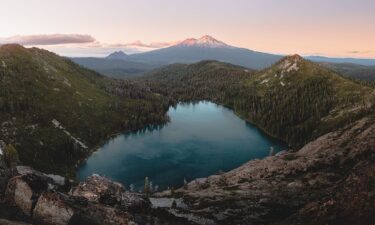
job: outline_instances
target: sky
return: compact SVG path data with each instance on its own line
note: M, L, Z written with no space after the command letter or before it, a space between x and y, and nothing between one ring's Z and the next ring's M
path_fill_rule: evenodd
M25 0L0 0L0 43L7 43L16 42L28 46L42 47L62 55L73 56L102 56L116 50L123 50L128 53L147 51L172 45L187 38L193 37L198 38L204 35L210 35L228 44L258 51L281 54L321 55L325 56L365 58L375 58L375 0L369 0L184 0Z

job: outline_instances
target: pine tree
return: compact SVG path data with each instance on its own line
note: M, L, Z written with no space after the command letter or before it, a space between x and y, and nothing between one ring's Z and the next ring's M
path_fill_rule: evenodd
M144 194L145 192L146 197L149 197L150 193L150 185L149 178L147 177L145 177L144 190Z

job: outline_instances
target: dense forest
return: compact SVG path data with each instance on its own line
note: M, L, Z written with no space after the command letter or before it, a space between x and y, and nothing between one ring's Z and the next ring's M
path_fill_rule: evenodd
M369 81L374 81L375 79L375 66L367 66L358 64L348 63L331 63L323 62L318 64L333 70L347 77L360 80Z
M113 133L138 129L153 124L159 124L168 121L166 114L168 103L162 98L128 81L110 79L92 71L84 69L69 60L46 51L34 48L28 49L18 45L2 45L0 49L0 140L12 145L17 149L20 159L23 163L44 171L73 176L75 164L89 155L94 146L105 140Z
M285 141L297 147L316 137L363 115L373 112L374 92L372 84L347 79L330 70L296 56L286 57L268 69L256 71L233 65L214 61L205 61L190 65L176 64L152 71L145 76L131 80L119 80L107 78L95 72L82 68L68 59L56 55L47 51L34 48L28 49L18 45L2 45L0 49L0 140L15 147L21 162L44 171L73 176L75 166L89 155L95 146L106 140L115 133L139 129L154 124L162 124L168 122L167 109L175 103L208 100L232 108L238 115L259 127L269 134Z
M284 140L294 147L299 147L314 138L335 128L364 115L373 112L374 94L373 88L345 78L328 69L319 66L298 56L290 56L281 60L270 68L257 72L240 67L213 61L206 61L190 65L173 65L152 72L144 77L137 79L137 83L150 87L152 91L167 97L171 103L190 101L208 100L232 108L238 115L255 124L269 134Z

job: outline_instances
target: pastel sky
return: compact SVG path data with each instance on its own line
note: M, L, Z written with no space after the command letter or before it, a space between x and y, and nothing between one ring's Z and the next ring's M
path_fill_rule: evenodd
M345 57L352 57L375 58L375 0L369 0L101 0L0 0L0 43L16 42L29 46L37 46L49 49L63 55L75 56L84 55L103 55L115 50L124 50L129 53L140 51L144 51L167 46L190 37L199 37L207 34L231 45L265 52L286 54L319 55Z

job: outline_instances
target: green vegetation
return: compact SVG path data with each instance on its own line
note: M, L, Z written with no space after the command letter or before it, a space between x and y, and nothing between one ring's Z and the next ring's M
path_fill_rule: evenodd
M151 191L150 182L148 178L149 177L145 177L144 188L144 192L147 198L148 197L149 197L152 190Z
M260 72L248 71L243 68L213 61L206 61L191 65L173 65L154 72L145 77L138 79L138 83L150 87L152 91L168 97L170 102L209 100L234 109L237 114L255 124L269 134L287 141L291 145L297 147L306 143L310 140L366 114L373 112L374 96L374 89L344 78L332 71L319 66L298 56L288 56L271 67Z
M375 66L368 66L350 63L320 63L320 65L324 66L337 72L347 77L360 80L369 81L374 81L375 79Z
M4 159L7 166L11 167L16 166L19 162L19 156L17 151L13 145L9 144L6 147L5 145L4 154Z
M13 144L18 150L20 159L23 163L44 171L73 176L75 164L89 155L93 147L105 140L111 135L117 132L132 130L141 128L151 124L165 123L168 119L165 113L169 105L160 97L127 81L109 79L92 71L84 69L67 59L58 56L50 52L34 48L28 49L18 45L2 45L0 49L0 140Z
M69 60L46 51L34 48L28 49L18 45L2 45L0 49L0 140L13 145L18 151L19 159L23 163L44 171L73 176L75 166L89 155L93 148L117 132L128 131L142 128L146 126L164 123L168 121L166 113L168 107L181 101L185 102L207 100L232 108L238 115L255 124L269 134L284 140L293 146L300 146L312 139L367 114L374 112L374 88L369 84L364 85L359 82L347 79L330 70L296 56L286 57L270 68L258 72L229 64L212 61L205 61L191 65L175 64L152 72L147 76L128 81L111 79L77 65Z

